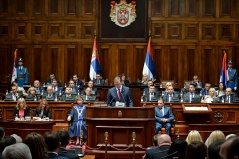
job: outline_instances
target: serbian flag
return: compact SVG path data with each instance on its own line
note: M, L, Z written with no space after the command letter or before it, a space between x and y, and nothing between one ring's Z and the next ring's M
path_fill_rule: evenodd
M218 81L224 83L224 85L227 89L228 74L227 72L227 68L226 55L227 57L225 50L224 53L224 57L223 55L222 65L220 77L220 81Z
M17 77L17 70L16 69L18 64L17 60L18 56L18 49L16 49L14 53L14 58L13 67L12 78L11 82L15 81L15 80Z
M100 63L100 59L98 54L96 41L96 37L95 35L94 41L92 55L91 63L90 67L90 71L89 75L91 80L94 80L92 79L96 78L96 74L98 74L102 75L102 71Z
M151 48L151 38L149 38L148 45L147 49L146 56L143 69L143 76L144 74L148 75L148 79L155 80L156 78L156 72L154 63L154 59Z

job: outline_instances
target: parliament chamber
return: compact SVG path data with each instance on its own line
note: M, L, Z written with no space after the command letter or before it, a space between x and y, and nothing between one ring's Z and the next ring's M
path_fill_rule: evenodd
M107 91L114 86L113 78L124 73L132 81L129 85L134 103L134 108L115 108L100 106L92 102L84 102L87 107L87 121L88 135L87 144L96 150L89 150L89 154L99 154L98 158L103 158L105 153L104 146L98 150L104 143L104 134L106 130L109 136L108 141L109 158L120 158L119 154L125 154L125 158L132 158L132 135L134 131L136 158L142 158L146 148L150 146L155 129L154 108L158 103L141 102L141 97L146 86L139 86L137 82L141 80L149 38L156 72L155 85L160 92L165 90L159 86L165 81L173 81L174 90L179 92L183 88L186 81L191 81L194 75L198 76L204 87L204 83L218 84L221 72L223 55L225 50L228 60L234 60L233 68L239 70L239 9L239 2L235 0L143 0L139 1L123 0L39 0L0 0L0 98L0 126L5 126L7 135L17 132L22 138L32 131L43 133L50 130L68 129L67 115L74 104L70 102L54 101L49 101L52 113L52 121L37 122L33 121L14 121L13 109L17 102L4 101L6 91L11 92L11 87L14 59L14 51L18 48L18 56L24 59L23 66L28 69L29 77L29 84L33 86L34 80L39 80L42 87L52 71L63 88L75 74L86 84L80 88L85 88L87 83L90 79L89 74L91 63L94 38L96 37L97 47L103 78L108 81L108 85L102 86L95 86L101 95L97 98L98 102L105 102L107 98ZM218 129L223 131L226 135L230 133L238 133L239 107L238 103L211 103L207 104L174 102L165 104L173 111L175 117L174 126L174 132L171 136L173 140L179 139L185 139L190 130L199 130L204 142L212 130ZM136 4L135 9L136 15L134 21L127 26L122 27L113 22L111 16L112 4L122 2ZM26 101L32 112L39 105L39 101ZM116 151L112 147L128 150L122 152ZM194 109L194 111L187 111L187 109ZM207 111L198 110L202 108Z

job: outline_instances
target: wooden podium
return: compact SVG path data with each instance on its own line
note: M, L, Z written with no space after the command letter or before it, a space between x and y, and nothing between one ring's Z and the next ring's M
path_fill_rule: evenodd
M154 134L155 121L154 112L154 107L96 107L86 107L86 111L87 115L86 122L88 130L87 129L88 134L87 141L88 146L94 148L104 145L105 141L104 140L104 135L107 131L109 136L108 141L109 145L122 148L127 147L132 144L132 132L136 132L136 146L139 146L145 148L152 145L152 138Z

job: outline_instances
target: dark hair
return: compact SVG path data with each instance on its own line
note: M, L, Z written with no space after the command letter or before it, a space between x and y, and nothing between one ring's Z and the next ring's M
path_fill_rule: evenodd
M23 142L24 143L29 147L32 157L32 158L37 159L46 159L48 158L46 152L46 145L44 139L42 135L34 132L33 132L29 134L28 134L25 138Z
M205 159L205 158L207 155L207 148L205 144L199 141L193 141L192 143L187 146L185 159Z
M0 140L3 138L5 131L3 127L0 127Z
M1 139L3 140L0 140L0 153L2 153L4 149L8 146L16 143L16 139L14 137L10 136L6 136Z
M188 143L184 140L175 140L171 145L169 149L168 154L174 154L172 155L170 156L172 157L178 157L178 159L184 159L185 157L186 150ZM176 152L178 153L175 153Z
M236 137L231 140L233 140L229 146L228 145L227 155L227 159L233 159L235 155L236 156L239 157L238 146L239 148L239 138Z
M60 139L61 144L64 148L67 144L68 146L69 137L70 139L69 134L66 130L62 129L63 130L58 130L57 133Z
M208 153L207 157L208 155L208 159L220 159L220 155L219 154L221 145L226 141L224 140L217 140L215 141L209 145L207 155Z
M59 137L56 132L50 131L48 132L47 132L44 134L45 142L47 146L48 151L53 151L57 149L60 141Z

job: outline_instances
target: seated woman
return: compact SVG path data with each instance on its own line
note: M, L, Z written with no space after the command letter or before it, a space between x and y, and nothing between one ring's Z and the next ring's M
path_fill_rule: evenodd
M34 87L30 87L27 92L26 100L37 100L38 99L36 95L36 89Z
M70 137L71 138L76 137L76 145L79 144L79 138L81 134L81 130L83 130L83 139L86 139L86 131L87 131L85 119L86 115L86 108L84 104L83 103L83 98L81 97L77 97L76 100L76 104L78 105L73 106L72 110L71 110L69 115L68 116L67 120L70 121L72 120L72 122L71 126L69 126L68 130Z
M14 112L13 116L15 120L20 120L18 119L23 120L25 120L23 119L27 116L30 116L30 108L28 107L27 106L24 98L19 98L17 104L15 108L14 106L14 110L13 114Z
M148 84L148 75L147 74L143 74L142 79L140 83L142 85L147 86Z
M37 107L34 111L33 116L33 120L41 120L39 119L47 120L51 119L51 112L50 108L48 104L48 101L45 99L41 99L39 107Z
M214 97L215 99L216 97L216 93L215 88L210 88L209 91L209 95L207 95L203 98L202 98L201 102L204 103L212 103Z
M217 97L220 97L225 95L225 87L223 82L220 82L219 85L217 92L216 90Z
M123 73L124 74L119 75L121 82L122 85L129 85L130 83L129 77L127 76Z
M203 142L203 141L200 134L197 130L194 130L190 131L190 132L187 137L186 140L188 144L190 144L195 141Z

